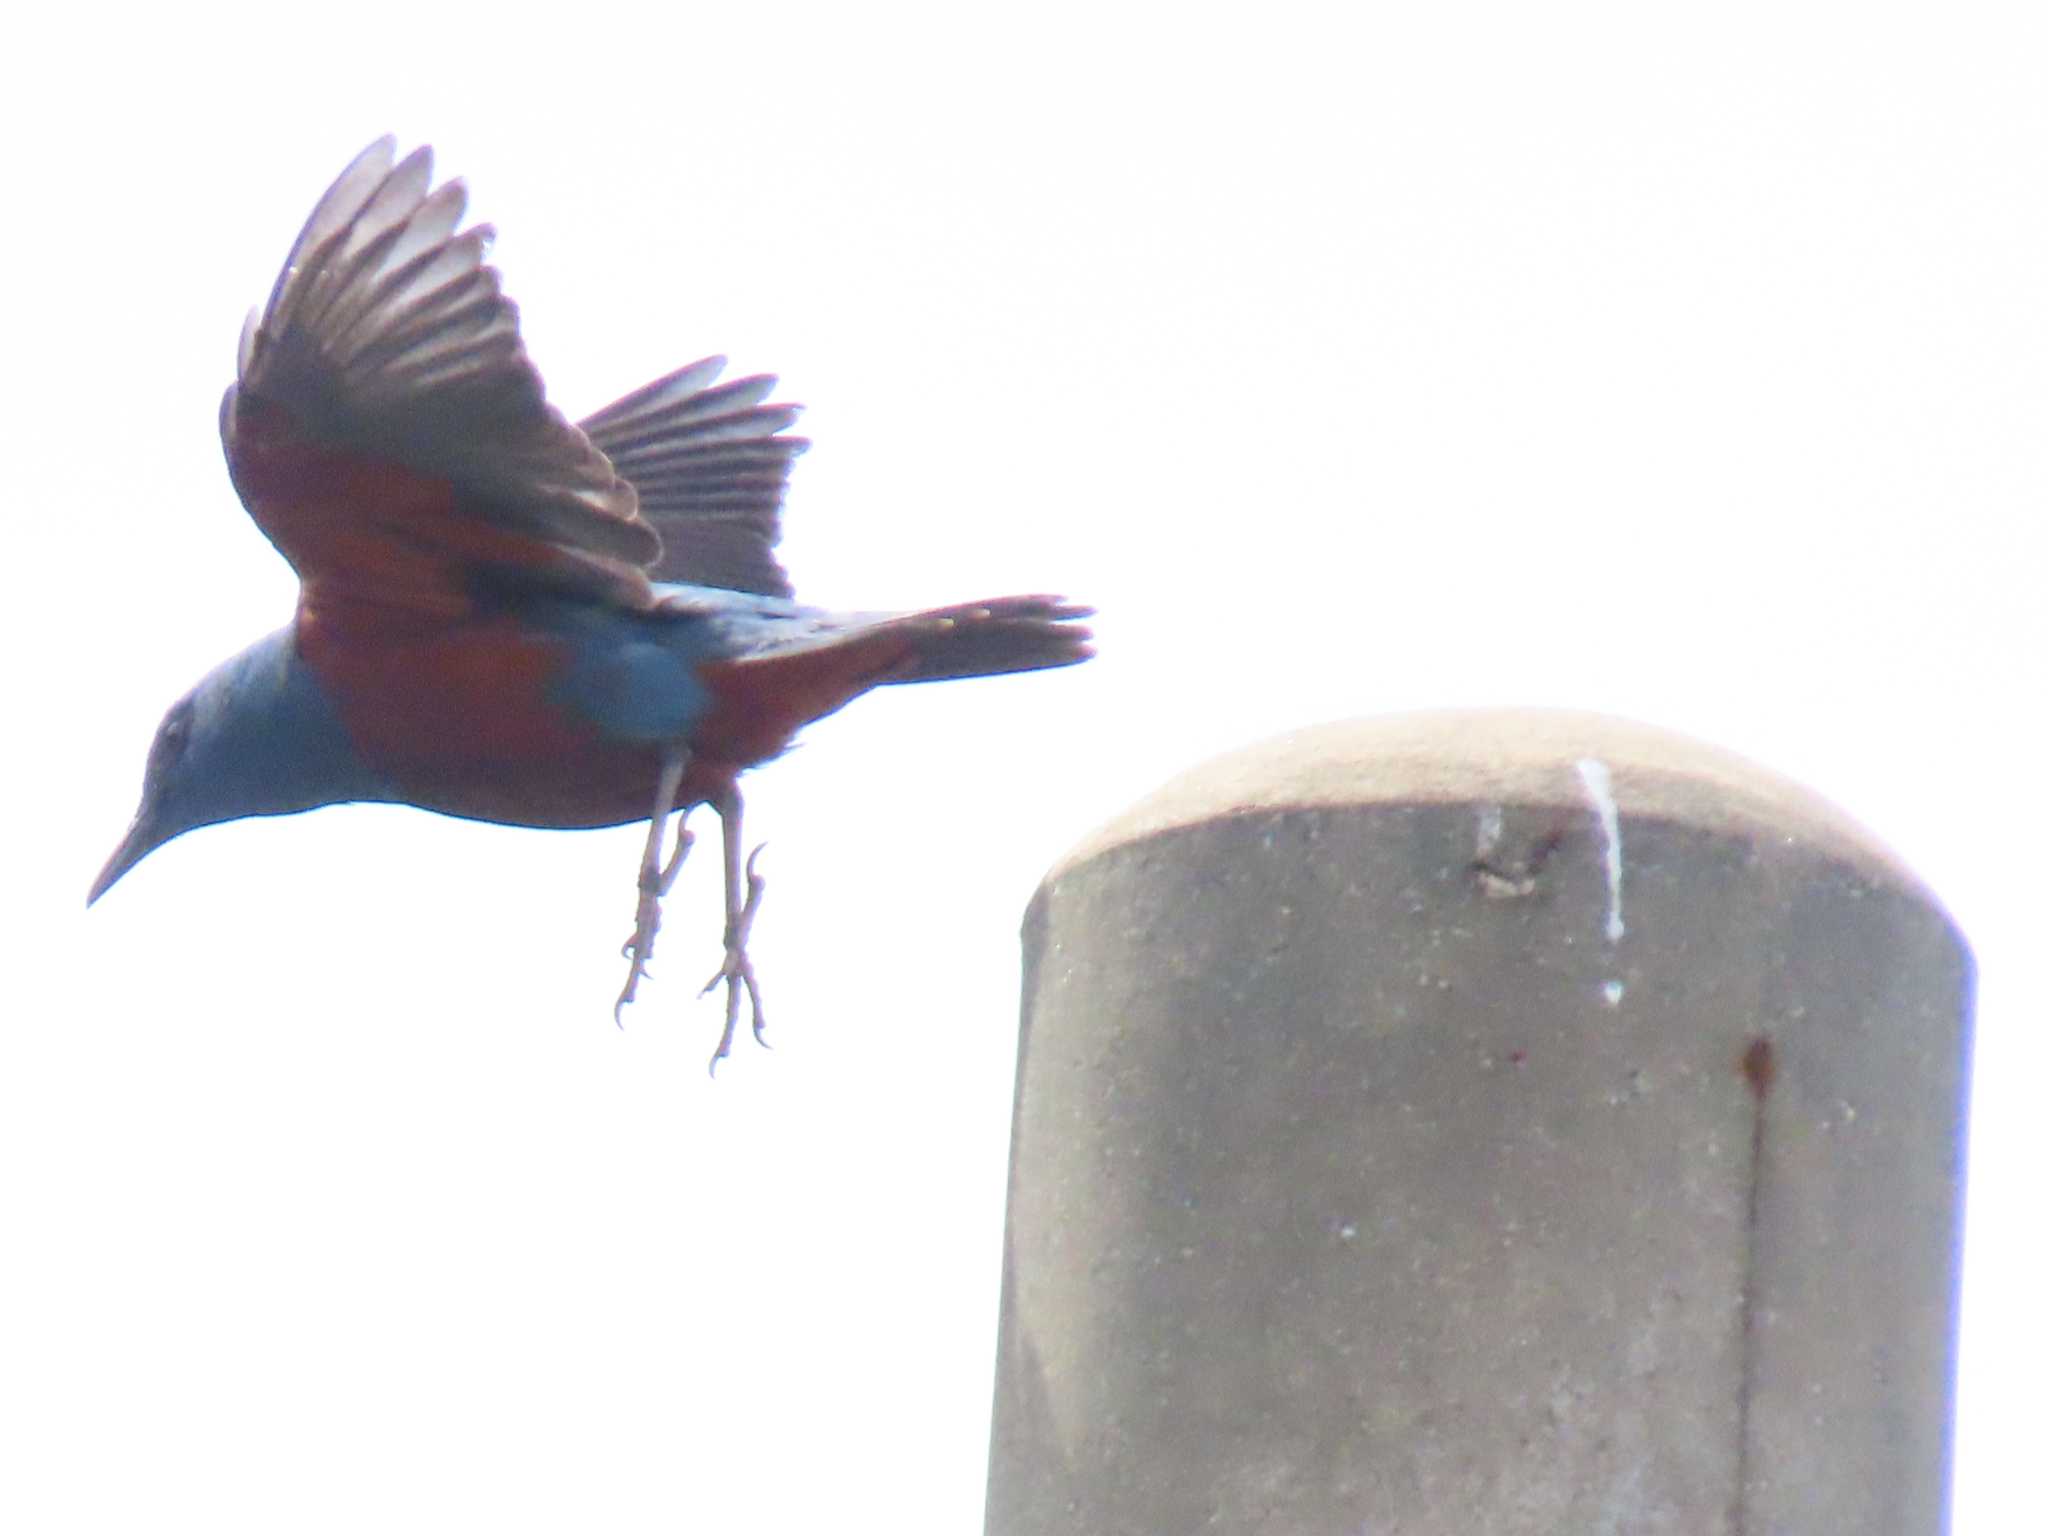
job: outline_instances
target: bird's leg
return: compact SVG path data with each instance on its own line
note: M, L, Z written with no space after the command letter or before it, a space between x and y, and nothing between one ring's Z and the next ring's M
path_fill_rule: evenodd
M720 817L725 871L726 922L724 935L725 955L722 965L702 989L707 994L722 981L728 986L723 1031L711 1061L711 1069L729 1053L738 1018L742 987L751 1008L751 1026L757 1042L765 1045L765 1023L757 980L746 946L766 883L755 867L762 847L757 846L741 866L742 804L737 788L730 788L710 802Z
M614 1009L615 1022L621 1022L622 1009L634 999L639 980L646 976L660 919L660 900L671 889L694 839L685 824L687 811L679 815L674 853L664 862L662 856L668 817L674 809L689 755L686 749L677 748L663 757L639 874L635 929L621 950L629 962L629 975Z

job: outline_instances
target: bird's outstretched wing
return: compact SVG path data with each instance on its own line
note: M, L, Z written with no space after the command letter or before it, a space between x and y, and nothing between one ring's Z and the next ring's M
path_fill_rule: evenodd
M779 435L797 419L799 406L764 403L778 382L765 374L717 384L725 359L713 356L693 363L622 398L582 421L581 429L638 492L640 515L658 531L664 550L649 575L658 580L786 597L793 595L789 579L772 553L780 535L780 511L791 463L810 445L806 439Z
M486 259L489 226L458 231L466 198L460 181L432 187L431 151L424 147L397 161L390 136L363 151L328 189L301 230L267 303L242 333L237 381L222 403L222 436L232 478L253 518L298 571L310 602L323 596L428 614L460 613L480 584L544 587L643 607L651 599L646 570L660 556L661 538L639 514L635 490L587 435L550 406L520 339L516 310Z

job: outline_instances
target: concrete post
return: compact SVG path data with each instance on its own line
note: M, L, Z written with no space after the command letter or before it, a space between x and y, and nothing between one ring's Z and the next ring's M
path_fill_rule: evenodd
M1962 940L1925 890L1864 832L1818 798L1729 755L1653 729L1577 713L1473 712L1402 717L1306 730L1196 768L1084 843L1048 876L1029 912L987 1529L994 1536L1722 1534L1726 1536L1930 1536L1944 1527L1971 962Z

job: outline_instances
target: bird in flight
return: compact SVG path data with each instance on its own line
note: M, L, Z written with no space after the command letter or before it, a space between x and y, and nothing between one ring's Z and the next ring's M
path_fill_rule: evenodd
M428 147L399 159L388 135L358 154L316 204L263 307L247 321L219 423L231 480L250 515L300 577L292 620L218 666L167 711L150 750L138 812L89 892L89 905L156 847L195 827L346 802L399 802L454 816L536 828L594 828L648 820L619 1014L647 972L665 896L691 847L687 811L706 804L720 817L725 889L724 960L704 990L726 984L724 1028L711 1064L730 1051L744 993L757 1039L765 1022L748 942L764 883L743 848L740 773L783 753L799 730L875 686L1063 667L1091 656L1087 609L1047 595L1010 596L907 613L837 613L799 604L773 552L789 468L808 442L788 434L799 409L767 401L777 380L762 375L721 383L722 357L693 362L573 424L548 402L488 253L489 226L461 227L466 195L459 180L434 187Z

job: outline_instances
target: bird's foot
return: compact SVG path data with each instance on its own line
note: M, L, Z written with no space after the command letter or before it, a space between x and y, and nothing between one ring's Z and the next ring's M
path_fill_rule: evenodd
M634 1000L639 982L647 976L661 917L660 901L673 885L694 840L686 825L679 820L674 851L665 863L661 857L667 823L687 761L687 754L679 753L664 762L637 881L638 895L634 930L620 951L629 962L628 976L614 1008L615 1024L623 1028L622 1010Z
M629 974L614 1007L615 1024L623 1027L623 1009L634 1000L639 982L650 975L646 965L653 955L654 941L660 922L660 900L658 892L651 892L643 884L637 905L634 931L621 948L621 955L629 960Z
M745 867L746 894L743 902L727 923L724 961L699 994L707 995L723 981L727 989L724 1024L719 1042L709 1064L714 1075L718 1061L729 1055L738 1022L742 990L751 1009L751 1030L758 1044L766 1047L764 1014L757 976L746 946L765 887L765 878L755 869L763 844L749 855Z

